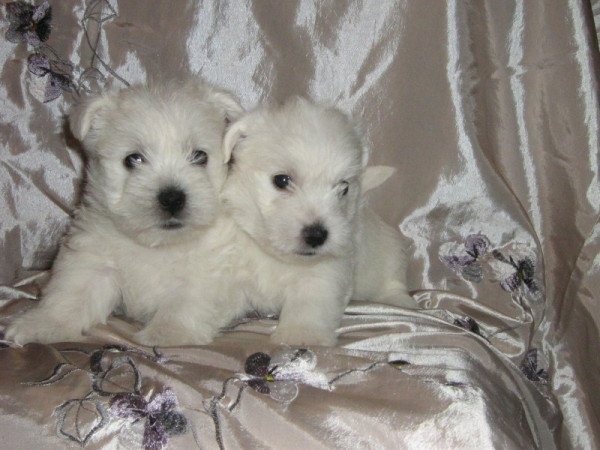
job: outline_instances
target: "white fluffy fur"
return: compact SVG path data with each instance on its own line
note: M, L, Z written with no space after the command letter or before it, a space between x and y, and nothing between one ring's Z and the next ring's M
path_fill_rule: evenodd
M254 308L262 312L279 313L279 323L272 337L275 343L332 345L336 339L335 332L352 292L354 237L365 157L360 140L345 116L336 110L319 107L301 99L293 99L280 108L258 110L248 114L232 126L225 137L225 160L231 167L222 195L223 207L234 221L238 251L236 279ZM323 245L313 248L303 241L302 229L320 222L329 233ZM289 175L292 181L287 189L277 189L273 183L273 177L279 174ZM348 183L348 193L343 195L344 183Z
M178 344L204 342L211 340L215 331L199 328L194 312L204 306L197 301L204 287L198 274L206 266L203 236L216 219L219 208L218 194L226 174L222 161L222 140L227 120L234 120L242 110L231 96L193 79L184 83L152 88L134 88L90 99L74 112L71 119L72 131L84 144L88 157L87 185L81 206L55 261L51 280L43 292L41 304L15 321L6 332L7 337L18 343L74 340L93 325L104 321L121 300L127 315L148 323L137 337L143 344ZM157 197L160 190L173 185L187 194L184 209L173 219L159 207ZM124 158L132 153L142 154L146 161L130 171L124 166ZM194 165L189 161L195 149L206 151L209 160L205 166ZM164 229L165 225L174 220L180 228Z
M244 116L231 126L222 142L226 117L235 118L241 110L229 95L193 81L184 85L158 89L136 88L97 98L83 105L71 118L73 132L83 141L89 156L88 181L83 203L56 260L51 280L45 291L40 305L20 318L7 330L7 337L21 344L33 341L50 342L77 339L93 325L104 321L117 305L122 304L127 315L147 323L134 339L149 345L204 344L210 342L223 326L251 310L279 314L279 323L272 337L273 342L298 345L335 344L337 327L353 291L357 299L379 301L404 306L415 306L405 287L405 262L398 233L362 205L363 191L374 188L390 176L393 170L382 167L365 169L368 155L351 123L338 111L295 98L278 109L260 109ZM169 219L156 203L160 188L174 185L186 191L187 198L178 229L162 229ZM324 244L314 248L305 242L302 229L318 221L329 231ZM190 164L192 150L204 149L210 157L205 168ZM146 161L130 171L122 163L130 153L142 153ZM293 180L287 189L276 189L272 176L287 173Z
M417 308L417 303L408 292L406 284L407 259L405 249L399 232L387 224L371 209L367 205L363 204L359 214L356 238L356 265L355 269L353 299L357 300L377 302L407 308ZM381 185L395 172L394 168L383 166L374 166L366 168L363 180L363 194Z
M280 108L258 110L248 114L231 127L224 140L225 161L231 166L222 194L225 215L222 219L229 234L225 239L233 243L230 280L246 298L236 300L236 305L248 302L258 311L280 313L279 323L272 337L274 343L332 345L336 339L335 331L353 291L357 299L384 302L400 306L415 307L415 301L407 294L405 282L405 260L399 234L368 209L362 207L362 182L369 190L384 182L394 171L382 166L365 170L367 155L355 130L345 116L335 109L316 106L303 99L293 99ZM316 248L307 247L302 237L302 228L316 222L322 223L330 234L324 244ZM288 174L293 180L286 190L277 189L273 183L273 175ZM343 195L344 182L348 183L348 193Z

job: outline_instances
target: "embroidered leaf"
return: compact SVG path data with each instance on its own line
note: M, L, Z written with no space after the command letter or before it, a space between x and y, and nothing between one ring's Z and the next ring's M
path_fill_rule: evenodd
M129 356L116 358L105 371L95 374L92 386L95 392L101 395L106 396L118 393L134 391L133 392L139 395L141 384L141 378L138 370L135 364L131 358Z
M105 408L99 400L85 398L69 400L55 409L59 426L59 433L80 445L85 446L98 430L107 424L107 413Z
M46 86L44 93L44 97L43 102L46 103L56 99L62 94L62 90L55 77L53 73L47 81Z
M91 67L84 70L79 77L78 83L79 87L89 94L96 94L101 93L106 83L106 78L98 68Z
M24 384L35 386L45 386L53 384L63 379L72 373L81 370L69 363L60 363L55 366L51 375L48 377L42 380L34 382L27 382Z

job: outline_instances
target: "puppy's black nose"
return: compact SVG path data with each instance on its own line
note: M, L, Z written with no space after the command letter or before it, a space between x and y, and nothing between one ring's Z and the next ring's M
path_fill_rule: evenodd
M315 248L323 245L326 240L328 235L328 231L322 224L317 222L311 225L304 227L302 231L302 235L304 240L310 247Z
M184 208L186 200L186 195L184 191L178 188L174 187L168 187L161 190L158 195L158 201L161 207L164 211L169 212L172 216L179 212Z

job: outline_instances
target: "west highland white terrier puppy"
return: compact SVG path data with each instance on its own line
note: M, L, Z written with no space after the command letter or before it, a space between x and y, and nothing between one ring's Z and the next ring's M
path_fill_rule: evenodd
M222 139L228 122L236 118L243 111L231 95L195 80L152 88L135 87L93 98L81 105L71 117L72 132L84 145L88 157L87 183L81 205L68 235L62 244L40 304L16 320L6 331L7 338L21 344L34 341L43 343L76 340L93 325L104 322L116 306L122 305L127 315L148 324L136 337L139 342L154 345L206 343L213 337L214 331L197 326L196 314L205 307L198 299L203 290L201 274L205 266L204 235L214 222L219 212L219 195L226 172L222 156Z
M228 239L236 244L230 282L237 284L253 308L261 312L279 313L279 323L271 338L276 343L303 345L311 344L332 345L336 340L336 331L345 309L354 291L356 299L386 302L401 306L416 307L415 301L407 294L405 279L406 262L398 233L367 209L361 208L363 199L362 185L364 181L367 188L374 188L392 173L386 168L374 168L365 173L368 155L355 129L344 114L335 109L318 106L296 97L278 109L260 109L246 115L230 127L224 139L224 157L229 166L229 172L221 197L225 212L236 222Z

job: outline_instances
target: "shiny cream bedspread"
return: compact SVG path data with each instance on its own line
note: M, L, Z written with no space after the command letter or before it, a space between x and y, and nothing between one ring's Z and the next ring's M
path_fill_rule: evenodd
M31 4L1 2L0 75L0 326L34 304L80 192L83 163L79 147L66 130L65 115L79 96L152 79L195 73L236 93L246 108L299 94L337 105L358 119L371 150L371 163L394 165L398 173L369 198L373 207L402 232L410 246L410 287L421 309L407 310L364 303L351 305L345 314L336 348L275 348L268 339L276 318L249 318L231 326L211 346L144 349L128 340L140 325L116 316L92 331L85 342L18 347L0 340L0 431L2 448L124 447L129 448L596 448L600 447L600 228L598 50L593 11L600 8L584 0L463 1L459 0L267 1L36 0Z

